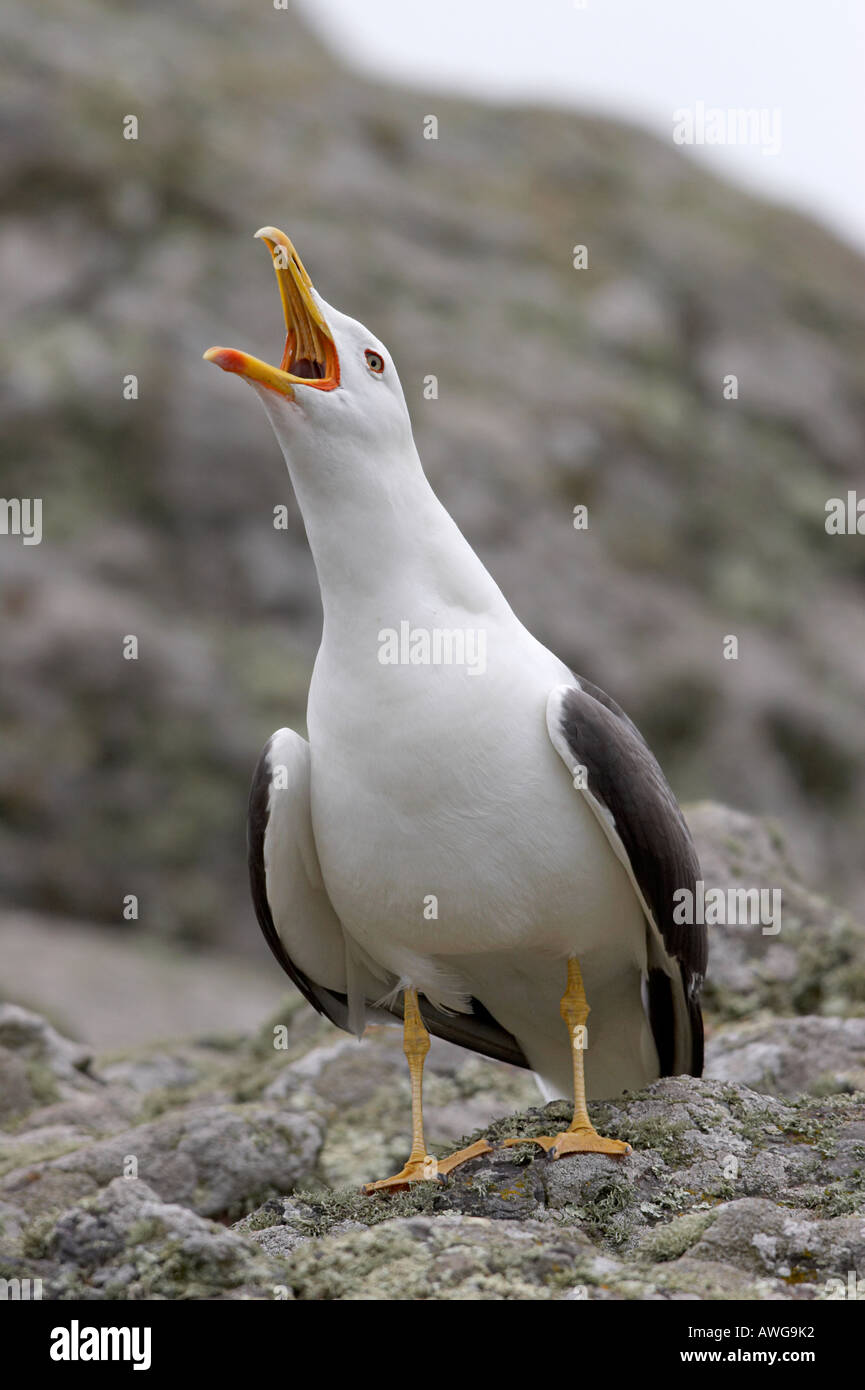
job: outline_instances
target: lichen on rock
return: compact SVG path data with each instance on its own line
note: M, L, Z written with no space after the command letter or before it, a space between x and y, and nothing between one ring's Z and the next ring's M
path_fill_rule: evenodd
M536 1135L568 1125L569 1102L539 1103L531 1076L433 1039L426 1074L427 1141L437 1155L484 1135L494 1148L441 1181L368 1198L360 1185L403 1164L408 1141L409 1093L399 1028L371 1027L360 1046L292 999L256 1031L135 1048L96 1059L31 1012L0 1008L0 1043L14 1083L0 1141L0 1278L41 1277L45 1297L65 1299L209 1298L399 1300L809 1299L831 1297L832 1282L865 1270L865 1094L862 1090L863 1025L855 989L838 1011L839 974L823 1001L829 1011L805 1015L796 1008L821 928L831 937L839 916L823 899L808 898L809 923L780 934L791 957L782 972L789 985L783 1017L777 963L765 938L717 934L718 984L708 1013L708 1075L668 1078L589 1106L596 1126L634 1146L624 1159L589 1153L554 1161L532 1143L502 1147L504 1137ZM703 824L715 846L706 861L718 874L733 822L714 808ZM783 873L774 839L754 833L754 872ZM725 1004L726 992L760 1001L756 1018L744 1020ZM749 836L739 833L735 853L745 863ZM38 1085L26 1070L34 1065L45 1071Z

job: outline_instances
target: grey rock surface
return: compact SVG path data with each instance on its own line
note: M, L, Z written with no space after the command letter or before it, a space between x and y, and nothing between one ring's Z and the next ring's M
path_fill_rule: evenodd
M398 1035L379 1029L365 1039L361 1050L371 1085L358 1094L355 1052L340 1047L325 1065L312 1065L300 1086L297 1061L264 1057L261 1037L239 1043L183 1094L176 1086L145 1095L131 1087L126 1098L139 1120L95 1141L82 1125L41 1125L38 1109L7 1139L0 1182L0 1275L43 1280L44 1298L528 1299L595 1298L824 1298L865 1261L865 1093L780 1098L752 1091L739 1080L672 1078L591 1108L598 1128L634 1146L625 1160L585 1154L553 1162L531 1143L504 1149L501 1138L557 1131L569 1122L568 1104L531 1105L482 1126L494 1150L441 1180L390 1196L365 1197L359 1183L400 1167L407 1149L408 1096ZM527 1084L509 1069L435 1051L430 1093L458 1090L479 1104ZM455 1143L430 1106L427 1133L432 1151L444 1155ZM331 1051L318 1024L315 1039L295 1037L299 1057ZM147 1118L155 1101L167 1108L156 1120Z
M753 1018L765 1010L769 1015L817 1014L829 1017L865 1015L865 926L854 915L804 886L785 826L774 820L756 817L715 803L704 802L685 808L698 851L706 888L758 890L779 894L780 914L767 932L761 923L738 922L709 925L710 961L704 997L710 1011L724 1023Z
M528 1138L567 1126L571 1113L565 1101L541 1107L530 1075L433 1039L424 1077L427 1145L439 1157L484 1134L494 1151L456 1170L445 1180L388 1196L365 1197L360 1185L400 1169L408 1149L410 1093L399 1028L370 1027L361 1044L325 1023L293 992L258 1030L156 1042L96 1057L32 1012L10 1005L0 1008L0 1038L9 1084L0 1138L0 1278L42 1278L44 1297L63 1299L213 1298L394 1300L829 1299L865 1275L865 1030L860 925L797 882L779 830L722 807L702 804L689 813L711 883L778 883L787 903L778 934L736 926L713 928L707 1008L708 1062L705 1078L673 1077L590 1107L598 1129L633 1145L624 1160L585 1154L552 1161ZM516 1148L501 1145L508 1136L527 1138Z
M705 1074L720 1079L742 1082L753 1089L774 1094L808 1092L812 1094L865 1091L865 1018L825 1018L807 1016L744 1024L726 1029L709 1045Z
M72 1207L30 1242L35 1258L34 1268L46 1270L51 1296L61 1299L139 1300L153 1298L238 1298L274 1296L268 1281L273 1271L249 1243L217 1223L203 1219L187 1207L166 1202L142 1181L114 1178L90 1204Z
M0 1119L12 1118L33 1109L36 1104L70 1098L82 1092L92 1093L98 1085L89 1074L90 1050L60 1035L45 1019L15 1004L0 1004Z
M205 1215L226 1214L249 1203L251 1193L267 1193L279 1185L289 1189L313 1168L322 1135L312 1120L297 1114L280 1114L272 1107L249 1104L243 1107L215 1106L189 1106L161 1118L33 1166L12 1168L0 1182L3 1195L19 1194L22 1204L37 1211L53 1200L58 1187L68 1191L79 1184L82 1192L97 1190L124 1172L143 1179L167 1202L180 1202Z

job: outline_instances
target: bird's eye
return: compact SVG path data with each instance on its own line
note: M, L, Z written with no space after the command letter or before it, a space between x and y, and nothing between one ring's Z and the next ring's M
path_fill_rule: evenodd
M373 350L365 350L365 357L369 370L377 374L383 373L385 365L383 357L377 352Z

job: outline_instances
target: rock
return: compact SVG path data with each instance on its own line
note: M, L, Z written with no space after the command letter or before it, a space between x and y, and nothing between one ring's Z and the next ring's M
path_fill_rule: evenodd
M127 1085L136 1092L145 1094L155 1090L190 1087L200 1076L200 1072L184 1057L160 1052L156 1052L146 1057L116 1062L103 1067L101 1073L106 1081Z
M424 1074L427 1148L437 1157L484 1135L494 1148L441 1181L367 1198L361 1183L399 1170L409 1147L410 1092L399 1028L372 1026L361 1043L340 1033L293 995L253 1034L243 1031L128 1048L122 1056L95 1057L32 1012L7 1005L0 1013L9 1089L0 1149L0 1278L40 1278L52 1298L221 1298L392 1300L802 1300L835 1297L865 1265L865 1020L861 1012L861 927L798 882L772 825L706 803L691 811L708 885L779 885L784 896L780 933L736 926L711 928L707 1076L669 1078L589 1107L598 1129L633 1145L623 1160L590 1153L553 1162L529 1139L568 1125L571 1105L559 1100L541 1108L530 1074L433 1039ZM509 1135L527 1142L504 1148Z
M55 1081L65 1084L73 1090L88 1088L89 1079L86 1075L91 1061L91 1054L88 1049L62 1036L43 1018L14 1004L0 1004L0 1047L15 1054L23 1061L43 1067Z
M78 1300L109 1299L210 1299L228 1297L272 1297L280 1274L253 1245L219 1224L203 1219L184 1206L165 1202L145 1182L115 1177L94 1200L74 1206L41 1232L33 1247L43 1282L43 1297Z
M712 1260L750 1269L756 1274L779 1279L793 1287L811 1285L818 1296L831 1297L831 1280L839 1280L846 1286L848 1269L861 1270L865 1264L865 1238L861 1216L814 1220L809 1212L782 1208L763 1200L745 1198L726 1205L690 1251L692 1258Z
M24 1061L4 1048L0 1052L0 1121L31 1110L37 1102L37 1078L32 1078Z
M597 1125L635 1144L635 1152L621 1162L590 1154L556 1162L532 1148L503 1150L459 1168L440 1187L422 1187L402 1196L369 1199L346 1191L271 1204L238 1225L253 1230L253 1239L287 1260L286 1278L295 1298L401 1299L790 1298L831 1297L831 1283L860 1260L865 1202L862 1161L865 1156L865 1095L787 1104L723 1082L675 1078L655 1083L639 1094L592 1108ZM567 1120L567 1108L556 1104L496 1123L486 1134L494 1141L505 1133L538 1133ZM857 1148L841 1179L833 1168L834 1156L847 1145Z
M766 934L761 925L710 925L710 960L705 992L706 1007L725 1021L742 1020L766 1009L774 1014L865 1015L865 925L804 886L793 868L783 828L771 820L756 818L710 802L687 808L687 818L695 840L707 889L761 889L780 892L780 918Z
M284 1015L285 1049L273 1048L274 1026L224 1049L164 1046L94 1070L110 1103L93 1112L90 1092L31 1111L3 1141L0 1186L0 1277L42 1278L47 1298L520 1299L799 1299L832 1296L832 1283L857 1267L865 1210L865 1093L766 1096L735 1079L673 1077L590 1108L598 1128L633 1145L625 1160L581 1154L556 1163L530 1143L504 1149L502 1137L535 1135L568 1124L568 1104L525 1105L527 1076L433 1040L429 1061L428 1143L437 1154L485 1133L494 1148L437 1184L422 1184L405 1193L367 1198L360 1181L392 1171L405 1160L410 1102L398 1029L373 1028L360 1048L306 1010ZM800 1028L821 1057L858 1033L860 1021L816 1017L761 1023L760 1043L783 1060ZM730 1068L741 1054L746 1071L755 1041L742 1024L718 1034L718 1054ZM499 1096L498 1116L465 1136L449 1132L453 1118L490 1108ZM502 1099L518 1097L514 1113L502 1118ZM30 1023L22 1037L51 1036Z
M288 1277L294 1297L308 1299L407 1300L548 1300L572 1283L577 1273L590 1267L592 1246L578 1230L554 1232L537 1224L450 1215L434 1218L415 1216L394 1219L370 1229L337 1235L319 1245L309 1243L291 1256Z
M86 1144L63 1156L12 1169L0 1183L2 1196L16 1195L32 1211L57 1205L56 1191L89 1193L128 1173L145 1181L166 1202L179 1202L206 1216L237 1214L257 1195L289 1190L313 1168L322 1137L312 1120L296 1114L280 1115L272 1105L249 1105L236 1107L191 1107L98 1142Z
M755 1090L776 1094L852 1092L865 1090L865 1018L840 1019L806 1016L746 1024L726 1029L709 1042L705 1075L725 1080L741 1082Z
M91 1059L88 1050L63 1037L41 1017L14 1004L0 1004L0 1119L9 1119L28 1112L36 1106L95 1089L96 1082L88 1073Z

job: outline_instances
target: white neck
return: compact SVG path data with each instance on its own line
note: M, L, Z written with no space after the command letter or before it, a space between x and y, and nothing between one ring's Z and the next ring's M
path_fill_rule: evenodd
M286 450L289 473L301 509L321 589L324 618L323 642L343 641L355 634L359 623L389 624L422 616L418 610L435 611L476 615L514 618L500 590L431 489L412 442L410 456L376 458L375 466L358 466L358 461L321 454L313 460L294 457Z

